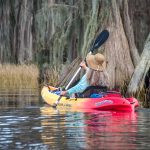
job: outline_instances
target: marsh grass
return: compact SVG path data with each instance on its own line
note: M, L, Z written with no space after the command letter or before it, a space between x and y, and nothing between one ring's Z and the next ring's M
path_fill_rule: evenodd
M146 89L144 86L143 88L138 90L136 93L132 93L132 95L130 95L131 97L132 96L138 99L138 100L142 107L143 106L145 108L149 108L150 106L150 101L149 103L150 97L148 96L149 94L149 89ZM123 85L122 83L120 90L121 88L121 91L122 95L126 96L127 89L129 83L129 79L128 81L123 82ZM129 95L127 95L128 97Z
M135 93L135 96L140 100L141 104L144 108L149 108L150 106L150 101L149 97L150 99L149 95L150 97L149 93L149 89L142 88L142 89Z
M61 69L55 66L45 66L47 67L42 67L44 68L40 77L39 77L41 80L40 87L44 86L42 85L46 85L57 86L58 84L58 83L60 76L59 69Z
M7 64L0 64L0 88L2 89L6 89L23 88L37 88L38 86L39 69L38 68L36 65L23 65Z
M59 77L60 79L60 74L57 67L52 67L51 71L50 72L50 80L49 81L50 85L57 86L58 85Z

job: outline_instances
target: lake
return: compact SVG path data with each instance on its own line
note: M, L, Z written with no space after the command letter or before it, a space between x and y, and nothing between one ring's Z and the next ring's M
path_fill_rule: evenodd
M0 150L15 150L19 149L36 150L99 150L131 150L150 149L150 129L149 131L150 123L150 109L140 108L134 112L127 113L127 112L98 111L92 112L73 112L68 110L60 109L54 109L45 104L42 100L38 91L23 90L18 93L15 92L1 91L0 98Z

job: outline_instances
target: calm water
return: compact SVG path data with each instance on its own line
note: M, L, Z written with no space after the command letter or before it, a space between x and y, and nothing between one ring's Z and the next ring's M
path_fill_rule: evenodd
M0 97L0 150L15 150L19 149L36 150L98 150L131 150L150 149L150 110L141 108L133 113L109 112L110 111L104 112L102 111L90 113L76 112L69 112L69 110L59 110L53 109L47 106L42 102L38 92L33 92L27 91L22 94L10 94L3 93ZM30 93L29 95L26 93Z

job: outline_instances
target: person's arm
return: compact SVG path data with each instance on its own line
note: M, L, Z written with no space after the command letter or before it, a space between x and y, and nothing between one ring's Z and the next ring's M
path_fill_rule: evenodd
M89 85L89 84L86 78L86 75L84 75L81 79L78 84L66 91L62 91L61 94L62 95L66 95L71 96L73 94L78 93L82 93Z
M81 82L83 82L82 80L83 80L82 78L81 81L76 85L70 89L69 89L69 92L68 91L63 91L61 92L61 95L63 95L63 96L67 95L67 94L70 95L71 93L78 93L78 91L80 92L81 91L82 92L82 88L84 89L84 87L82 87L80 88ZM83 61L80 63L80 66L85 70L87 69L87 67L85 61ZM86 82L88 82L86 81ZM79 86L78 85L79 84ZM84 79L85 80L85 79Z

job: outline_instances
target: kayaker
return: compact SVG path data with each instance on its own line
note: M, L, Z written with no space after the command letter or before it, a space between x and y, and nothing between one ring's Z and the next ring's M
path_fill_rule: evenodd
M88 54L84 62L83 60L80 65L82 68L86 70L86 72L85 74L76 85L66 91L61 91L60 95L62 95L66 96L66 95L70 97L74 94L77 93L81 93L89 86L98 86L96 85L103 86L109 86L108 75L106 71L106 63L104 55L98 53L94 55L90 54Z

